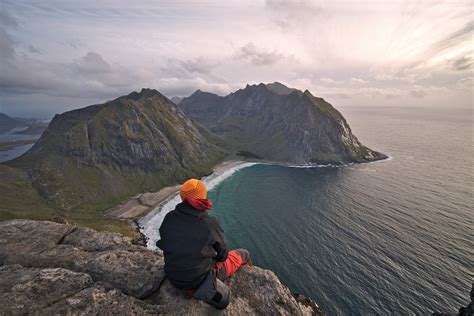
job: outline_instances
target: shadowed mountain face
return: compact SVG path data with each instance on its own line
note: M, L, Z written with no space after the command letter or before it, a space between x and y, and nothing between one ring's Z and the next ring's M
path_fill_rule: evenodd
M383 154L373 151L362 145L352 133L350 128L343 116L333 107L323 99L315 97L307 90L303 92L298 90L289 88L276 82L268 85L262 84L249 86L223 97L198 90L189 97L182 100L179 105L188 116L203 124L213 132L224 137L230 144L236 152L242 152L269 160L294 163L334 163L371 161L386 158Z
M35 187L42 196L53 202L63 209L68 209L85 202L118 198L124 199L139 192L159 189L164 186L181 182L187 178L208 173L216 162L224 156L223 151L217 146L218 138L186 117L179 108L156 90L143 89L140 93L135 92L106 103L92 106L56 115L34 147L23 156L8 164L28 171Z

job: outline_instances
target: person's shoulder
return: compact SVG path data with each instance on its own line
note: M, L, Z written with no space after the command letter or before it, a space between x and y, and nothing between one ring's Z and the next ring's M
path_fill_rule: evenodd
M163 219L161 226L167 225L165 224L173 220L176 216L176 211L175 209L171 211L166 214Z
M214 216L207 214L206 215L202 217L210 224L214 226L220 226L220 221Z
M167 219L174 216L175 214L175 210L173 210L169 212L164 216L163 221L163 222Z

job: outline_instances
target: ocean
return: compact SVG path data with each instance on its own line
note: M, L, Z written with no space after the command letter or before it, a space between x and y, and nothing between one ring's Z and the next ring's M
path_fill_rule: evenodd
M264 164L248 164L238 167L219 177L210 177L205 180L210 186L209 197L215 203L211 214L218 217L224 227L226 238L231 248L243 247L249 249L254 264L274 271L291 290L311 297L327 314L427 314L435 311L454 312L469 302L469 293L474 276L474 137L472 109L461 110L445 109L395 108L343 108L342 112L355 134L365 145L389 155L390 159L374 163L306 168L288 167ZM179 198L175 198L142 220L151 248L158 237L157 230L165 213L173 208Z

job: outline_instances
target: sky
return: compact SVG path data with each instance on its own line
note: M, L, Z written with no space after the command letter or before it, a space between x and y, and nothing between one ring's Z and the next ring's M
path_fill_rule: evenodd
M474 1L339 1L154 1L0 0L0 112L15 116L46 118L68 110L106 101L145 87L157 89L166 96L188 96L198 89L224 95L252 84L278 81L292 87L309 91L336 106L412 106L473 108L474 31Z

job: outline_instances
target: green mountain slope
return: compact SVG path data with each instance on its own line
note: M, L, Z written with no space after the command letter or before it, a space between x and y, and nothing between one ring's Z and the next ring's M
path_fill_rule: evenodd
M102 211L140 192L156 191L165 186L179 183L190 177L198 177L209 173L214 165L224 157L225 153L219 146L220 139L185 116L183 112L172 102L155 90L144 89L139 93L135 92L112 101L56 115L35 145L24 155L6 164L5 172L22 172L27 174L32 186L48 207L58 211L58 216L76 222L85 223L97 220ZM0 201L5 199L0 192Z

